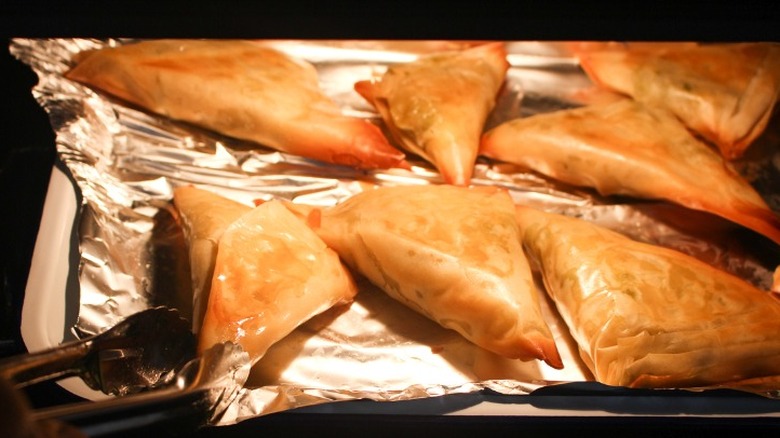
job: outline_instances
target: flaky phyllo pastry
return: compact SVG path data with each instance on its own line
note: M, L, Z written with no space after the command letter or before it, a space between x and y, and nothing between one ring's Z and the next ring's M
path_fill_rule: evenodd
M203 351L218 343L231 341L240 344L254 362L262 357L268 348L314 316L337 305L350 303L358 291L350 273L337 256L310 228L279 201L264 202L242 215L225 228L219 237L206 308L199 336L199 350ZM229 220L213 219L222 212L216 209L219 204L201 204L198 211L183 212L190 217L199 214L211 217L210 221L224 223ZM193 269L206 267L208 260L204 259L192 265ZM205 252L193 256L212 257L213 253Z
M777 295L760 290L743 280L680 252L632 240L622 235L582 220L545 212L529 207L517 206L517 218L523 242L530 256L539 266L546 288L580 349L581 356L598 381L606 384L633 387L678 388L727 385L734 386L745 380L780 377L780 301Z
M764 131L775 107L780 91L780 45L771 43L704 44L680 43L631 44L603 43L574 45L582 67L591 79L597 84L630 96L638 101L671 111L691 129L718 146L723 156L730 160L741 157L750 144Z
M363 168L407 167L403 153L390 145L378 127L365 120L343 115L337 104L329 99L319 87L317 72L311 64L255 42L232 40L152 40L78 54L76 66L66 74L67 78L92 86L152 112L205 127L226 135L255 142L277 150L326 162Z
M173 202L179 216L181 226L188 244L191 277L193 293L193 332L198 333L201 326L212 278L219 240L226 229L240 217L250 211L251 207L229 199L207 190L198 189L193 186L184 186L174 189Z
M503 356L521 360L541 359L556 368L562 368L562 363L550 330L543 317L531 270L520 246L512 199L505 190L492 187L470 188L448 185L379 187L359 193L332 207L312 209L299 205L289 207L305 217L314 230L353 269L392 297L443 326L456 331L478 346Z
M568 184L591 187L603 195L622 195L648 199L663 199L693 209L715 214L763 235L780 244L780 217L771 210L759 193L746 181L714 150L694 136L668 111L651 107L629 99L621 99L614 102L538 114L507 121L486 133L481 142L481 153L488 157L517 164Z
M393 137L403 148L425 159L437 168L446 184L469 185L478 152L479 139L488 116L494 107L497 95L504 81L508 66L504 44L496 42L482 45L459 51L449 51L423 56L412 62L391 65L379 79L361 81L355 84L355 89L373 105L381 116Z

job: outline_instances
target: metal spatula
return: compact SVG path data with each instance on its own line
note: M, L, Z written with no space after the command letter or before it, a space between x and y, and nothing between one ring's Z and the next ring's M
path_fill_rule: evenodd
M125 395L166 385L183 365L196 356L196 342L189 323L175 310L162 307L145 310L130 316L114 326L97 335L39 352L8 358L0 362L0 373L19 388L46 380L57 379L78 375L91 388L112 395Z
M44 351L10 358L0 361L0 375L14 383L17 388L48 380L79 375L91 388L120 397L94 402L83 402L49 408L34 412L32 418L36 420L58 419L77 427L89 436L120 436L125 432L145 427L175 427L178 431L195 429L217 419L237 396L248 376L251 364L248 356L239 345L230 343L218 344L197 356L195 337L190 330L190 323L180 317L177 311L161 307L143 311L129 317L100 334Z

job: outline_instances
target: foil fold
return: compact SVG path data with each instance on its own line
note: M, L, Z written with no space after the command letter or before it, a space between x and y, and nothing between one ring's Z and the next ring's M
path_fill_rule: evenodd
M192 313L192 296L185 243L170 202L176 185L193 184L250 205L257 199L279 198L326 207L361 191L365 184L427 184L441 182L432 166L411 156L412 171L398 169L367 171L324 164L272 150L140 111L64 78L77 52L129 42L124 40L61 39L13 39L9 51L33 69L40 79L32 93L48 114L56 137L57 155L71 173L83 200L78 228L80 308L76 332L82 335L97 333L133 313L162 304ZM560 383L592 380L563 324L549 301L542 303L564 359L565 370L555 370L542 363L511 361L477 348L457 335L410 311L368 284L361 284L357 300L347 309L333 309L312 319L268 351L211 424L223 425L266 414L326 402L361 399L393 401L490 390L500 394L526 395L541 387ZM695 232L702 215L661 202L604 199L593 192L560 185L515 166L479 159L471 183L506 187L515 201L582 218L615 229L637 239L681 250L736 274L762 288L770 289L778 254L755 253L750 242L719 241ZM377 121L379 116L352 89L353 83L398 62L405 62L430 51L459 47L465 43L442 41L272 41L276 48L311 62L318 71L323 89L350 115ZM575 61L555 43L507 42L511 69L487 128L511 117L577 106L577 94L592 86ZM739 163L741 172L753 180L776 211L780 197L780 151L759 159ZM681 218L670 225L668 217Z

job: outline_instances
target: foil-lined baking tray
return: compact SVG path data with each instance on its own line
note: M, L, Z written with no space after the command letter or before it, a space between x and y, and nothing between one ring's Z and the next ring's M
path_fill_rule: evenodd
M411 156L412 169L365 171L328 165L279 152L141 111L67 79L62 74L72 66L72 56L80 51L132 42L127 40L57 39L14 39L9 51L39 74L34 96L47 112L56 137L59 166L54 172L23 311L23 334L30 350L52 347L65 339L97 333L127 316L150 307L166 305L191 315L192 301L186 245L170 203L174 186L191 183L250 205L257 199L279 198L316 205L332 205L361 190L364 184L434 184L442 182L432 166ZM306 323L274 347L255 365L240 395L212 423L224 425L275 412L346 400L404 401L486 391L503 396L528 396L540 389L594 380L577 356L576 346L549 302L542 303L562 353L565 369L556 370L539 361L525 362L505 359L483 350L399 304L370 285L362 282L357 299L347 311L331 310ZM780 264L778 250L749 234L727 239L699 232L726 226L722 220L661 202L601 197L592 191L565 186L510 165L479 159L472 184L505 186L516 201L592 221L642 240L686 252L737 275L766 290L772 285L774 269ZM314 64L324 91L348 114L382 123L369 104L353 91L354 83L390 66L434 51L458 48L473 42L443 41L268 41L278 49ZM593 86L561 43L507 42L510 70L486 129L510 118L582 105L581 96L592 96ZM734 165L756 187L775 211L780 211L780 149L778 145L778 123L773 123L748 156ZM72 381L62 384L70 390L91 400L106 397ZM60 242L56 252L44 252L39 246ZM54 307L41 308L53 296ZM770 400L776 393L761 393Z

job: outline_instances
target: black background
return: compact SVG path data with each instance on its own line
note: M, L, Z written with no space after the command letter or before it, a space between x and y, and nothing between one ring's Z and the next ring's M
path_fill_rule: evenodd
M216 1L209 3L170 1L85 1L71 2L7 0L0 3L0 31L3 44L0 63L0 88L2 92L0 120L0 284L3 302L0 317L0 357L26 352L19 334L21 304L51 168L55 159L54 137L46 115L30 93L37 80L35 73L7 53L10 37L194 37L415 39L610 40L780 41L780 2L588 2L538 1L513 3L512 7L482 0L467 2L318 2L286 1L278 2ZM241 423L233 427L204 429L196 433L185 429L154 429L155 435L210 436L325 434L365 433L375 436L440 436L509 433L530 436L592 436L610 434L673 436L694 433L738 432L752 435L777 434L780 424L777 420L653 419L638 417L611 419L478 417L464 419L434 415L353 415L284 413ZM75 397L53 384L39 384L24 393L36 408L76 401ZM148 430L136 430L136 434L149 434Z

